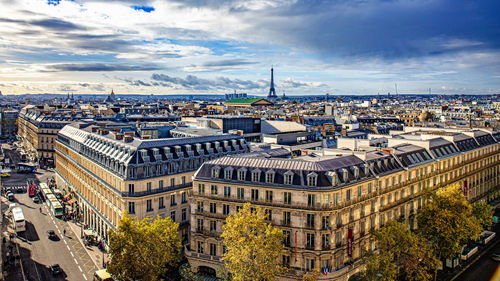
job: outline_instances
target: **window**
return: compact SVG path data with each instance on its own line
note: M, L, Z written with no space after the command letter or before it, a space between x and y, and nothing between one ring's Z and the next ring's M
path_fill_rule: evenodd
M341 247L342 243L342 236L340 231L338 232L336 232L335 237L335 243L337 247Z
M162 180L160 180L158 184L159 188L159 189L163 189L164 185L164 181Z
M200 201L198 201L197 204L197 211L199 212L203 212L204 210L204 202Z
M283 225L288 225L288 227L291 223L291 213L286 211L284 212L283 213Z
M267 171L266 174L266 183L274 183L274 179L275 173L274 171Z
M219 173L220 169L219 167L216 167L212 168L212 172L211 170L212 174L211 172L213 178L217 178L219 177Z
M159 209L161 209L165 208L164 203L164 199L163 197L159 197Z
M223 215L229 215L230 210L230 206L226 204L224 204L223 207Z
M336 219L337 228L338 228L342 226L342 218L340 213L338 213Z
M150 199L146 201L147 203L147 207L146 211L149 212L153 211L152 204L152 200Z
M170 204L171 206L175 206L176 204L176 196L177 195L173 194L170 196Z
M265 217L268 221L272 221L272 210L270 209L266 209L265 212Z
M358 197L361 197L362 195L362 186L358 186L357 190L358 188Z
M232 173L233 169L232 168L229 168L225 169L225 179L229 180L232 179Z
M237 198L240 199L244 199L244 188L237 188Z
M182 192L181 197L181 204L187 203L187 194L186 192Z
M330 235L328 234L324 234L326 235L322 235L322 248L323 250L327 250L330 249Z
M238 171L238 180L241 181L245 181L246 175L246 169L241 169L239 170Z
M200 219L197 219L197 231L199 232L203 232L204 230L204 220Z
M316 195L314 194L308 194L308 206L315 206L316 204Z
M286 230L284 230L283 233L285 237L284 240L284 246L289 247L290 247L291 243L291 232Z
M317 174L313 172L307 175L307 185L313 187L313 186L317 186Z
M329 229L330 223L330 217L328 216L323 216L322 219L322 229L324 230Z
M231 196L231 187L229 186L224 186L224 197L226 197L226 198Z
M177 212L173 211L170 213L170 217L173 222L177 221L176 220L176 213Z
M216 244L212 243L210 243L210 255L212 256L216 256Z
M170 186L173 187L175 186L175 178L171 178L170 181Z
M282 264L283 262L282 266L288 268L290 267L290 256L284 255L282 257Z
M182 221L186 221L187 219L187 209L185 208L183 209L182 210L182 219L181 217Z
M197 243L197 252L203 254L204 252L203 246L203 242L199 241Z
M181 180L181 184L184 185L186 184L186 177L184 176L182 176Z
M210 232L216 232L217 230L217 226L216 221L210 221Z
M251 199L255 201L259 200L259 193L257 189L252 189L251 192Z
M268 202L272 202L273 200L273 191L268 191L270 190L266 191L266 201Z
M151 192L152 190L152 184L153 183L149 182L147 184L147 192Z
M216 213L216 203L211 202L210 205L210 213Z
M307 233L306 236L306 248L309 249L314 249L315 243L315 235L311 233Z
M211 195L217 195L218 193L217 186L215 185L211 185Z
M261 174L260 170L255 170L253 171L252 172L252 181L255 182L259 182L260 180L260 172Z
M291 204L291 200L292 202L291 198L292 196L291 192L284 192L284 203L287 204Z
M368 186L368 193L372 193L372 183L369 183Z
M305 225L309 228L314 228L315 224L315 215L313 214L307 214L307 225Z
M284 184L291 185L293 182L293 172L289 171L287 172L286 172L284 176L285 176L284 179Z
M129 202L128 205L128 210L129 214L135 214L135 202Z
M351 200L351 189L348 189L346 192L346 199L347 201Z
M203 184L198 184L198 193L203 194L205 193L205 185Z
M129 184L128 187L129 191L127 191L131 194L134 194L135 190L134 191L135 187L134 189L134 184Z
M238 213L241 208L242 210L242 206L236 206L236 213Z
M308 271L312 271L315 267L315 259L306 258L306 270Z

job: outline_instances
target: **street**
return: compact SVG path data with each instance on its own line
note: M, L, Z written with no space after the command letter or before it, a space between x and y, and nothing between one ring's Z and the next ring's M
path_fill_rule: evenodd
M13 240L18 246L20 257L26 280L34 280L38 281L53 280L92 280L92 275L97 269L97 267L91 258L79 239L80 233L74 233L75 226L71 227L70 223L54 217L50 212L45 203L34 203L32 198L29 197L27 192L22 193L15 193L15 201L23 210L26 222L26 231ZM12 171L10 178L3 178L3 183L5 187L26 185L26 179L35 177L42 182L46 182L47 178L52 177L53 172L38 169L37 173L21 174ZM9 270L5 280L22 280L21 267L17 266ZM63 272L61 275L53 276L49 268L50 264L59 264ZM11 202L7 201L2 195L2 211L8 215L8 206ZM47 233L50 229L56 232L57 238L52 240L49 239ZM9 224L7 217L3 225L4 234L7 229L5 226ZM66 236L62 233L66 230Z
M493 253L500 253L500 242L487 252L478 260L473 264L463 273L455 280L458 281L468 281L472 280L477 281L500 281L500 276L496 275L494 279L493 276L496 271L500 271L500 262L495 261L490 258Z

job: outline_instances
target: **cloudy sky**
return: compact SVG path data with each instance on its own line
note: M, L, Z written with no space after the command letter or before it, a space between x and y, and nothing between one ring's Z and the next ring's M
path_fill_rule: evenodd
M430 87L433 93L456 94L500 94L500 2L496 0L348 0L153 0L149 1L117 0L0 0L0 90L5 94L47 93L104 94L113 90L118 94L219 94L236 91L257 95L267 95L270 67L274 64L277 93L291 95L320 94L372 94L394 92L396 82L400 93L427 93Z

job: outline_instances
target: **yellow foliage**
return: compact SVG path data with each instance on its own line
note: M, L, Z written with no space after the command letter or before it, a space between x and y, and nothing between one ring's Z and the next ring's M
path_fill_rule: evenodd
M231 275L233 280L238 281L269 280L275 280L277 275L284 272L285 268L281 266L281 255L284 248L282 242L285 237L283 233L280 229L265 222L265 214L258 206L252 212L251 205L247 202L239 212L232 216L228 216L221 236L224 240L224 244L226 248L226 252L223 257L226 267Z

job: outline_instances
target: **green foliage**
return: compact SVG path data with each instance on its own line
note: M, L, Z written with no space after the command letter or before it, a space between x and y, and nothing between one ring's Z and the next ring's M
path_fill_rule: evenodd
M107 268L109 273L116 279L124 281L132 281L137 280L150 281L157 280L168 271L168 267L175 266L180 261L181 241L178 230L178 224L174 222L169 218L162 219L159 215L156 219L150 218L146 218L140 221L130 217L127 212L120 221L117 229L109 231L110 250L109 251L111 259Z
M463 244L470 240L477 239L482 230L479 220L472 214L472 206L458 189L454 188L448 188L430 195L430 201L426 204L424 204L422 209L417 216L419 234L433 244L439 259L444 258L452 258L459 252Z
M486 228L492 225L494 221L493 217L494 213L493 207L488 204L484 202L480 202L472 204L472 212L473 214L477 219L483 228Z
M378 247L378 254L370 253L365 257L366 265L367 269L364 274L363 280L379 280L390 281L399 279L403 280L418 281L422 281L431 279L431 272L436 268L438 263L433 254L433 249L428 243L406 228L405 224L395 221L390 221L383 227L373 233Z
M280 229L265 222L265 215L259 207L252 211L248 202L239 212L232 216L226 217L226 223L223 227L223 232L221 236L224 240L224 244L226 247L226 252L223 257L227 269L231 275L232 279L236 281L247 281L259 280L266 281L275 280L277 275L284 272L285 268L281 266L281 255L284 248L282 242L284 238L284 234Z

